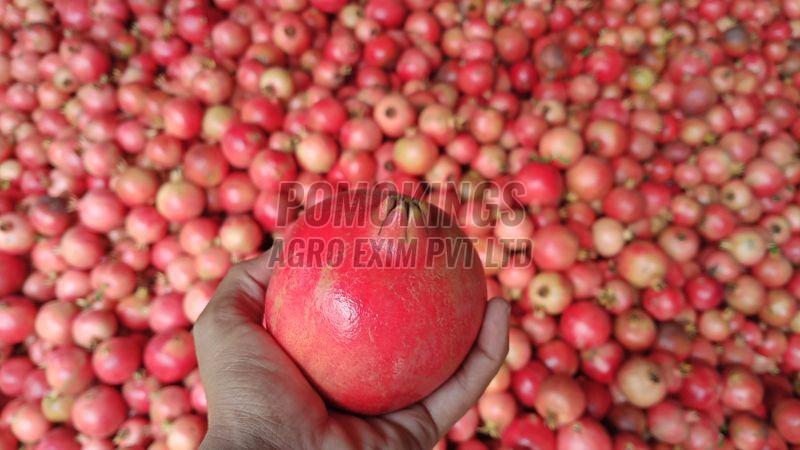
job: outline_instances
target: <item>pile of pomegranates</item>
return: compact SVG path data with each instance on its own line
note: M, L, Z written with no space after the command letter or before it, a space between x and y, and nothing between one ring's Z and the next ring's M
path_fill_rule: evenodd
M484 263L487 296L503 296L513 303L508 359L479 400L436 447L440 449L635 450L800 450L800 191L800 0L49 0L0 0L0 449L196 449L205 432L206 403L190 329L231 264L266 250L302 212L334 192L312 187L384 184L452 213Z

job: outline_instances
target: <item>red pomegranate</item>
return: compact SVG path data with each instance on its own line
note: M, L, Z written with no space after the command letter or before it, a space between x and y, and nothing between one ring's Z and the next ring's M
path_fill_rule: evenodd
M392 192L362 191L344 192L313 205L290 229L266 295L264 325L304 371L315 386L332 404L357 413L378 414L402 408L428 395L454 373L471 347L481 326L486 300L485 276L477 254L448 214L425 203ZM313 250L315 245L324 249L318 259ZM439 245L446 245L451 252L442 253ZM404 249L410 250L412 257L404 257Z
M0 296L4 296L15 292L22 287L27 271L26 265L21 258L8 254L0 252L0 262L4 275L0 279Z

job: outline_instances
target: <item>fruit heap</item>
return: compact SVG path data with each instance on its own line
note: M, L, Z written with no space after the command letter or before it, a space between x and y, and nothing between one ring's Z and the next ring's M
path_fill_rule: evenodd
M800 449L800 401L794 399L800 368L800 192L800 116L800 0L365 0L0 0L0 449L193 449L204 436L206 403L189 330L232 262L260 253L298 212L321 199L308 188L318 182L387 182L455 213L485 263L489 296L502 295L514 302L509 357L482 397L437 446L463 450L528 448L541 450L738 449Z

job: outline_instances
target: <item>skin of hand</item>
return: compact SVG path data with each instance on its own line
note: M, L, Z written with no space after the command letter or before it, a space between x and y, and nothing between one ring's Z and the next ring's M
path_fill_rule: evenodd
M204 450L237 449L411 449L430 450L435 444L480 396L503 362L508 349L508 319L510 307L504 299L496 298L489 301L480 333L471 351L456 373L428 397L402 410L379 416L358 416L330 409L309 383L299 368L262 326L263 301L270 274L268 254L235 265L221 282L215 294L194 327L193 333L196 343L198 362L208 401L208 432L200 448Z

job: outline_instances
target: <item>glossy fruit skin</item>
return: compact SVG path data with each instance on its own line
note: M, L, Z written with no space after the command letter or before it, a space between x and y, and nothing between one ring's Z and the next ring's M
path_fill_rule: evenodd
M72 346L61 346L47 353L44 361L46 365L45 376L48 383L56 392L72 395L78 394L88 387L92 382L94 375L91 365L90 356L82 349Z
M48 431L36 445L36 450L81 450L81 445L77 440L76 432L68 428L60 427L58 428L54 428ZM0 438L0 444L4 443Z
M559 225L548 225L537 230L533 235L534 245L532 253L535 264L542 270L560 271L569 268L576 260L579 249L579 242L577 236L569 228Z
M532 414L525 416L520 416L514 419L504 431L501 440L502 444L514 448L523 448L533 450L555 450L555 435L538 416Z
M18 296L8 296L0 299L0 342L8 345L22 342L24 339L34 331L34 318L36 314L36 308L32 301L24 297Z
M679 397L683 405L692 408L700 410L706 410L715 406L718 402L722 385L720 377L714 368L702 363L696 363L692 365L689 373L684 380Z
M667 388L662 371L661 367L657 364L639 357L632 357L624 363L618 372L617 383L621 392L626 398L630 404L642 408L647 408L652 406L664 399L667 394Z
M557 435L557 450L611 450L612 446L611 439L603 426L596 421L590 418L584 417L574 423L565 426L560 429Z
M581 353L581 369L590 379L601 383L608 384L612 381L625 357L623 348L615 341L609 341L596 347L586 350Z
M652 287L662 282L666 273L668 261L666 256L660 248L650 242L644 241L634 241L625 247L619 255L617 259L618 270L626 281L639 288Z
M797 419L800 418L800 402L794 399L789 399L779 402L772 412L773 422L781 436L788 442L796 445L800 443L800 421Z
M11 294L19 290L24 283L27 272L27 268L25 262L19 257L0 252L0 265L3 269L3 277L0 277L0 297Z
M600 345L607 341L611 334L611 321L608 313L601 307L591 302L585 301L573 303L563 312L560 323L560 332L564 339L574 347L579 350L586 350Z
M534 408L540 385L549 374L547 369L544 365L537 361L531 361L520 369L512 373L511 388L519 402L529 408Z
M688 425L683 417L685 410L680 404L673 400L666 400L648 409L648 427L656 438L662 442L672 444L677 444L684 441L687 437L689 432Z
M724 371L722 392L720 398L722 403L726 406L734 410L741 411L746 411L755 409L762 403L764 396L764 387L762 382L759 377L748 368L744 366L731 366Z
M554 428L567 425L581 417L586 409L586 396L577 381L566 375L556 374L545 379L540 386L535 405L536 411L542 416L549 427Z
M314 7L324 12L329 13L335 13L342 9L346 3L346 1L340 0L312 0L311 3Z
M79 396L73 406L72 415L76 428L83 433L93 437L103 438L111 436L119 427L125 419L126 413L126 406L122 397L118 391L108 386L101 385L88 389Z
M551 165L537 162L532 162L523 167L516 176L517 181L521 182L521 188L516 194L519 200L524 204L540 206L549 206L558 204L564 192L564 180L558 169Z
M140 336L133 335L129 336L114 337L100 343L94 350L92 357L92 363L94 371L98 378L104 383L112 385L121 384L131 377L135 370L139 368L142 358L141 354L142 340Z
M187 330L178 328L154 335L148 342L144 351L144 367L162 383L173 383L182 379L196 367L195 348L192 336Z
M443 266L444 260L434 258L430 267L425 269L426 244L437 238L459 238L463 236L460 230L449 226L417 228L412 224L405 226L397 221L403 208L411 208L411 214L429 222L441 219L444 213L433 207L425 208L405 197L357 191L339 194L314 205L293 226L289 233L285 249L317 238L327 242L336 238L344 240L344 257L336 270L313 264L305 266L279 266L271 278L265 301L264 325L288 353L303 369L317 389L334 404L354 412L374 414L395 410L426 396L448 378L461 363L477 335L485 307L483 267L477 261L477 253L470 251L450 269ZM382 228L382 236L403 236L407 232L419 237L421 250L409 264L393 264L367 269L352 256L358 242L393 242L376 240L378 228L368 221L342 230L335 225L341 214L366 220L387 205L391 207ZM323 218L322 223L309 223L309 217ZM362 382L367 376L376 381L368 386ZM389 256L372 247L376 257Z

